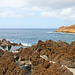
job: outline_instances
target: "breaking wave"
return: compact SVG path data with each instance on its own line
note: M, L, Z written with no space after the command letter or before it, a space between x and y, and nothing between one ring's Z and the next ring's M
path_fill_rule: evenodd
M20 43L24 46L32 46L30 44L24 43Z

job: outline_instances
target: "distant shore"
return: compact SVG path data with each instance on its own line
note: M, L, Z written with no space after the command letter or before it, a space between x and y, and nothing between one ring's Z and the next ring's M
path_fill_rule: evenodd
M71 33L75 33L75 23L74 25L63 27L65 26L63 26L59 28L58 27L58 31L57 29L56 32L60 32Z

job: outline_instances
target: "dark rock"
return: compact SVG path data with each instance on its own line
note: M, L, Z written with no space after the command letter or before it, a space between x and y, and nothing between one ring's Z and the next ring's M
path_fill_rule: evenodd
M12 42L5 40L7 39L3 39L1 40L0 41L0 46L23 46L20 42L19 44L17 43L10 43Z
M11 43L12 46L18 46L18 44L16 43Z
M24 46L20 43L17 45L22 46Z
M7 42L5 38L4 39L3 37L2 42Z

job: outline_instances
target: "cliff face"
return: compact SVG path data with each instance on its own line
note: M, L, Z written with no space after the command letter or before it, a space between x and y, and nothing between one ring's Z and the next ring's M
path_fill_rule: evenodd
M74 25L63 27L65 26L60 27L56 32L62 32L71 33L75 33L75 23Z

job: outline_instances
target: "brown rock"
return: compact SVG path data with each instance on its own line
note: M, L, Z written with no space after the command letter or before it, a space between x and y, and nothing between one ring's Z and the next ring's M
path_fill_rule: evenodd
M4 52L1 48L0 51L0 57L3 57L1 56L5 53Z
M63 27L65 26L60 27L56 32L62 32L71 33L75 33L75 23L74 25Z
M45 68L49 68L50 64L50 62L49 61L45 61L43 65Z
M23 70L22 71L16 63L15 64L14 54L13 54L9 52L5 52L3 56L2 54L2 57L0 59L0 75L16 75L14 74L19 75L26 75L26 74Z

